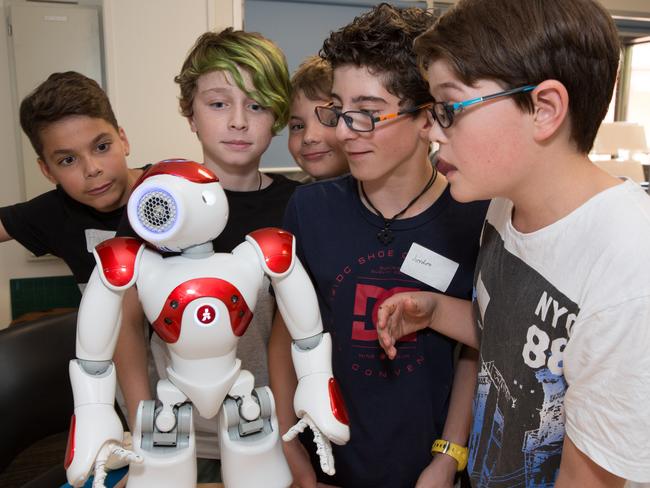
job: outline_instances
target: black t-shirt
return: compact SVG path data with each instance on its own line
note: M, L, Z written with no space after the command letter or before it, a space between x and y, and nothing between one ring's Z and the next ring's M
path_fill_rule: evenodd
M226 226L222 232L213 242L214 252L230 252L245 239L247 234L257 229L271 226L278 227L282 225L284 211L289 200L295 189L300 183L278 174L267 174L274 180L269 186L258 191L241 192L225 190L226 195L229 205L229 218Z
M281 227L285 208L296 187L300 185L298 181L291 180L280 174L267 174L273 181L269 186L258 191L236 191L224 190L229 204L229 217L226 226L220 235L212 241L215 252L230 252L243 241L248 233L260 228L272 226ZM137 237L130 225L128 220L128 216L125 212L119 226L117 235Z
M78 284L86 284L96 264L91 250L99 243L114 236L122 215L124 207L108 212L100 212L69 197L61 188L57 188L26 202L0 208L0 219L8 234L35 255L40 256L48 253L63 259L71 270Z

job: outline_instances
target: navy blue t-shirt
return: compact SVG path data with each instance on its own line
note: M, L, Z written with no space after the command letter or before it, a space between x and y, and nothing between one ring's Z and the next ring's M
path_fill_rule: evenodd
M350 418L351 440L346 446L334 446L336 474L332 479L323 475L319 467L314 467L322 480L343 487L413 488L421 472L431 461L430 446L441 435L446 417L453 377L454 342L428 329L399 342L397 359L388 360L379 345L374 323L377 303L399 291L435 290L429 286L400 272L402 262L414 242L459 264L446 291L450 296L471 299L473 273L487 202L461 204L454 201L447 188L433 205L415 217L396 221L391 225L395 238L389 245L380 244L376 235L383 227L383 220L365 207L359 198L356 179L348 175L340 178L298 187L288 205L283 226L296 235L298 255L315 284L325 330L333 335L333 371L340 385Z

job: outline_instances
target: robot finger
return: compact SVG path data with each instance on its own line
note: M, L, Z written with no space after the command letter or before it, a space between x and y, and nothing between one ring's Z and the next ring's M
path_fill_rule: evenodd
M307 422L313 432L314 439L317 449L317 455L319 456L320 464L322 471L330 476L335 474L334 461L331 444L328 438L321 433L320 429L317 428L316 425L307 418Z
M305 418L302 418L283 435L282 438L283 441L288 442L292 440L305 430L308 424Z

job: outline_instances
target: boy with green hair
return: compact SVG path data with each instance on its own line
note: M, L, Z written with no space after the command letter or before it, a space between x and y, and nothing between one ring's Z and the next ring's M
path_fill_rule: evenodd
M598 128L607 111L617 76L620 48L615 24L605 9L594 0L462 0L415 42L433 94L431 139L440 143L439 158L445 167L454 197L462 202L493 197L485 226L474 280L474 306L435 294L409 294L388 298L379 311L378 331L383 348L393 358L395 341L404 334L428 327L480 349L480 370L474 405L474 423L470 439L469 469L474 487L622 487L626 480L650 482L650 282L650 199L636 183L617 179L600 170L587 158Z
M229 203L229 219L223 231L213 242L215 252L231 252L252 231L265 227L280 227L287 202L298 183L278 174L265 174L259 171L262 156L274 136L286 125L289 115L290 83L286 60L281 50L271 41L258 34L228 28L220 32L206 32L197 39L184 62L179 75L175 79L180 88L179 104L182 115L186 117L192 131L196 133L202 147L204 164L218 176ZM267 349L275 302L269 291L270 282L265 278L265 285L260 289L254 317L246 333L239 341L237 355L242 361L242 368L254 374L257 386L268 385ZM195 423L198 462L198 482L220 482L217 420L196 417ZM139 402L151 396L141 368L134 370L125 365L116 365L129 410L129 417L133 423ZM145 344L137 334L137 324L123 322L121 336L129 335L131 339L123 341L123 349L118 345L115 354L131 349L131 356L146 356ZM166 365L169 361L167 347L155 333L151 340L151 349L159 376L166 377ZM131 230L124 228L118 233L133 235ZM131 289L126 296L137 294Z

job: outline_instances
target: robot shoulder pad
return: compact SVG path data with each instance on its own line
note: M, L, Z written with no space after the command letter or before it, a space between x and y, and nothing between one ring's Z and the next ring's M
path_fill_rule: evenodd
M137 271L139 259L145 247L144 243L135 238L127 237L117 237L104 241L96 246L93 252L97 265L97 269L104 284L109 288L115 290L120 290L128 288L133 285L137 278Z
M246 239L255 249L265 272L270 276L276 278L281 277L289 273L293 267L295 260L295 237L290 233L277 228L270 227L257 230L247 235Z

